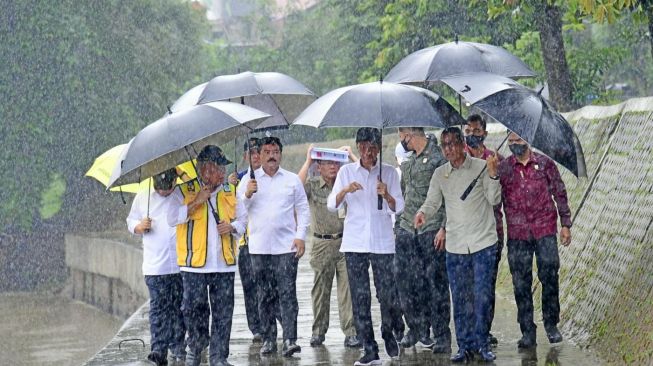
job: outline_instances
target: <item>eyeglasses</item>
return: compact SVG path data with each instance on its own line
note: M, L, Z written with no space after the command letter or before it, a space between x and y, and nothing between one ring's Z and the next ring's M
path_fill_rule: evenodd
M368 142L359 142L358 144L358 148L361 152L366 151L379 151L379 146L376 144Z

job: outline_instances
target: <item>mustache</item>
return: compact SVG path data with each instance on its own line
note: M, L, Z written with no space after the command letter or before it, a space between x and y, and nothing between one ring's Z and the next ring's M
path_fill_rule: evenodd
M269 158L267 162L276 162L277 160L273 158Z

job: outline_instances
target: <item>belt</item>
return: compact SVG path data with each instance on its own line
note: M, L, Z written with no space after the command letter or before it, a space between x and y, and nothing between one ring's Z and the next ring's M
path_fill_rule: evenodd
M314 237L321 239L331 240L336 239L342 238L343 234L343 233L332 234L328 234L320 235L322 234L313 233Z

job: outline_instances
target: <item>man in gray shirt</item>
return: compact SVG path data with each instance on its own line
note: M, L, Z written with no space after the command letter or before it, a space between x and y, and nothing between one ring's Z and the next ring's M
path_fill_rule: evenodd
M441 137L442 149L448 163L436 169L431 179L426 200L414 217L415 228L419 228L435 215L444 202L446 210L446 238L444 242L446 249L446 259L448 276L453 300L455 329L459 352L451 357L451 362L464 362L471 358L473 351L478 351L481 360L491 362L497 358L488 345L490 305L493 272L496 271L494 264L497 250L497 237L493 207L501 201L501 190L497 174L498 160L496 156L488 157L487 161L467 156L464 151L464 142L460 128L451 127L444 130ZM480 174L479 180L463 201L461 197L469 185Z

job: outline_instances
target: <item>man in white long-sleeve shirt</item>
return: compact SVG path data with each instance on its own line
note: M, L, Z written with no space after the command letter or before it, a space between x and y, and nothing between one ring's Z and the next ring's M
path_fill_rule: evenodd
M209 361L211 366L228 366L229 344L234 304L234 279L236 268L236 256L237 236L244 232L246 220L245 211L236 200L235 187L230 184L224 184L226 175L225 165L230 164L218 146L208 145L200 153L197 158L200 181L196 179L180 185L173 193L174 202L168 215L168 225L177 227L177 247L178 263L181 267L184 290L183 303L183 310L185 322L188 329L188 352L186 358L186 366L199 366L201 351L210 344ZM211 318L211 330L209 339L209 314Z
M181 311L182 293L182 280L177 262L176 249L176 236L175 229L168 226L166 218L173 200L171 194L175 188L174 183L177 177L175 168L158 174L154 178L154 191L140 191L134 199L127 221L128 229L131 233L142 236L143 244L143 259L142 270L150 298L150 307L149 316L151 339L151 352L147 358L157 365L166 365L168 349L172 352L172 357L178 360L183 360L185 356L185 330Z
M341 250L345 255L350 286L354 318L357 334L364 348L364 355L354 365L380 365L378 346L375 340L371 314L371 294L368 270L371 263L377 298L380 304L381 316L381 332L388 355L394 359L399 358L399 348L392 329L402 321L396 292L393 269L395 243L391 215L401 213L404 207L404 203L397 171L390 165L380 163L378 156L381 146L381 134L378 129L362 128L357 131L356 142L360 155L360 162L344 165L338 172L332 191L327 200L327 208L334 212L346 204L347 210L345 219ZM378 207L378 196L382 197L382 208Z
M260 157L262 166L255 170L255 179L243 180L238 189L239 200L242 201L247 211L249 227L249 249L253 271L256 279L260 319L264 342L260 352L262 356L277 352L276 338L277 332L274 308L280 304L283 333L283 355L288 357L302 350L296 343L298 306L296 292L296 281L298 260L304 254L306 233L310 220L310 211L304 187L298 176L280 167L283 146L277 137L265 137L260 140Z

